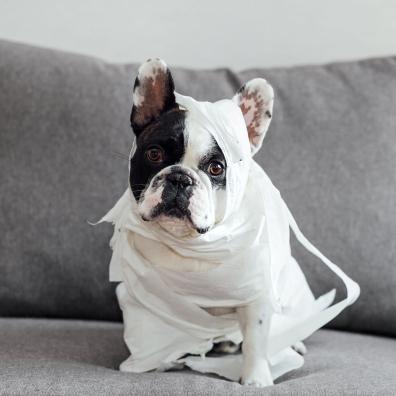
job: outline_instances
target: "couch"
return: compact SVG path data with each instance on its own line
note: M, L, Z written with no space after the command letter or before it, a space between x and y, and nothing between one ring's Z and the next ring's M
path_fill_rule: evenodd
M284 197L301 228L311 241L358 282L362 291L358 301L327 326L306 340L308 352L303 367L278 379L274 386L263 389L243 386L212 375L204 375L189 370L135 374L118 372L118 366L128 355L123 339L121 317L114 293L115 285L108 282L108 266L111 255L109 244L112 228L108 223L93 227L87 223L98 220L119 198L128 183L128 155L132 140L129 118L132 88L138 65L111 64L95 58L4 41L0 43L0 395L124 395L128 394L199 395L211 394L284 395L396 395L396 57L291 68L254 69L238 72L227 69L203 70L172 69L177 90L201 100L214 100L231 96L245 82L254 77L264 77L274 86L276 96L273 122L257 160L265 169ZM311 256L292 241L294 255L305 271L316 295L337 286L339 299L345 294L341 284Z

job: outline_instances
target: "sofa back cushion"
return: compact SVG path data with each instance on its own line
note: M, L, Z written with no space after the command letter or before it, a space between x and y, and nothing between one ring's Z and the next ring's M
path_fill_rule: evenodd
M108 268L111 252L108 244L112 231L111 225L90 226L86 220L96 221L115 203L128 184L128 155L133 136L129 126L132 86L137 69L136 65L112 65L97 59L0 41L0 252L0 316L35 316L119 320L120 314L114 295L114 286L108 282ZM330 325L337 328L396 335L396 210L396 58L385 58L349 63L282 69L259 69L236 73L227 70L197 71L172 68L177 90L201 100L214 100L231 96L246 81L255 77L265 77L274 87L276 96L273 122L257 160L265 169L281 192L304 233L324 253L361 284L361 298ZM305 271L316 294L329 290L337 280L314 258L296 246L295 255Z

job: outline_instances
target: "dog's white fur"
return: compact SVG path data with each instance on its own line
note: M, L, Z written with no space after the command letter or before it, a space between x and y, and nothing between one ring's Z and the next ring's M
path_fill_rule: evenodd
M267 386L273 383L267 358L267 343L272 311L264 290L262 296L249 305L232 308L206 308L214 316L236 311L243 336L243 342L242 349L244 362L241 377L241 383L254 386ZM198 169L199 159L206 153L212 144L210 132L195 134L193 121L189 120L187 114L186 127L188 134L188 141L185 154L180 164L197 183L193 196L190 201L191 220L195 226L204 228L212 226L220 218L226 192L220 190L214 191L207 175ZM244 116L248 131L253 155L259 150L271 120L274 96L273 88L264 79L254 79L249 82L232 98L240 107ZM181 258L169 248L163 245L153 249L148 249L143 245L148 242L136 235L135 247L142 252L159 255L168 259L162 260L157 257L146 257L153 263L157 262L166 267L175 271L201 271L208 270L213 267L204 261ZM139 211L142 216L150 220L151 209L161 201L162 185L165 175L170 171L169 167L162 170L150 183L139 203ZM181 219L168 218L163 215L154 220L169 232L181 238L195 236L191 222ZM167 70L165 62L155 59L143 64L139 71L139 79ZM145 92L137 91L134 95L134 104L139 105ZM218 349L225 351L235 351L228 343ZM305 353L305 346L300 342L295 348L301 353Z

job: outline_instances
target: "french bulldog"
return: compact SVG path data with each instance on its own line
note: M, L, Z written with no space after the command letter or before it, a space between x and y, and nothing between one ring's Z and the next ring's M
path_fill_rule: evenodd
M195 238L208 232L221 218L224 213L227 179L226 175L227 165L223 152L209 132L197 132L187 110L177 103L173 78L165 62L157 58L150 59L140 66L133 90L133 104L130 121L136 138L136 148L130 160L129 183L138 206L138 212L144 221L154 223L177 238ZM243 369L241 375L241 383L254 386L267 386L273 383L267 359L267 341L272 312L267 300L263 297L246 306L231 308L220 307L207 309L213 316L236 311L243 336L242 350L243 356ZM258 78L248 82L237 91L232 100L240 107L246 124L252 157L259 150L271 121L273 109L274 95L272 87L264 79ZM192 260L178 263L176 258L172 258L166 265L176 271L200 271L208 269L201 264ZM239 347L228 343L217 345L217 351L233 352ZM301 343L295 347L303 354L306 347Z

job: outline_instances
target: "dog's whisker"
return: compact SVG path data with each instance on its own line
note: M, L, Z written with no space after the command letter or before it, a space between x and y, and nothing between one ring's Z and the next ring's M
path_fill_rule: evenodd
M116 157L121 159L129 161L129 156L119 152L118 151L110 150L109 152Z

